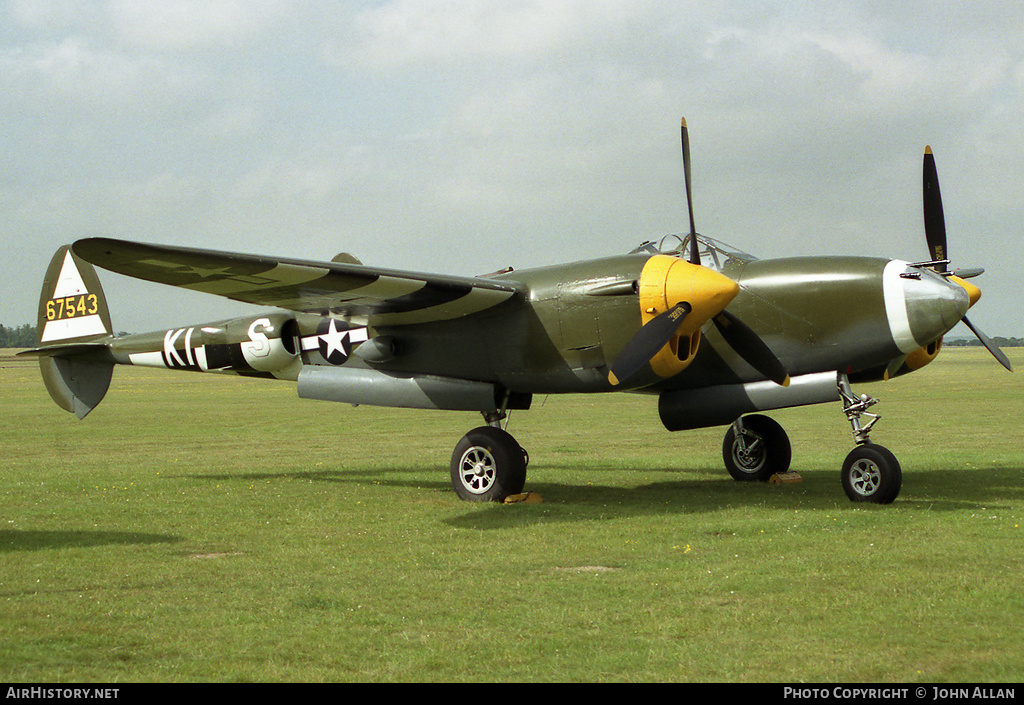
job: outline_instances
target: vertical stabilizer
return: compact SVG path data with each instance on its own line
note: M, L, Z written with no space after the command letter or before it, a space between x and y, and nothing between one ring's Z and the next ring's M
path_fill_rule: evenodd
M81 419L100 403L108 389L114 364L105 343L112 338L112 328L105 298L97 275L92 265L74 255L69 246L63 246L55 253L46 273L40 297L37 330L40 347L26 353L39 356L41 373L48 392L58 405Z
M41 345L63 342L87 342L112 335L112 329L105 299L98 277L92 265L74 255L69 246L63 246L55 254L45 275L39 306L37 333Z

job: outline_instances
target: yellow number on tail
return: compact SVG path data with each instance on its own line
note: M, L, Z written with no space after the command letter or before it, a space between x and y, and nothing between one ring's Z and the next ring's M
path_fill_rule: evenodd
M62 320L89 315L96 315L98 311L98 297L94 294L82 294L84 295L72 296L49 300L46 304L46 321Z

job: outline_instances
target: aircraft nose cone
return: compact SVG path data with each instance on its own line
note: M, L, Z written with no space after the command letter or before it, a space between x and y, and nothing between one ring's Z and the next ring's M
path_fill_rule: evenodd
M901 351L907 353L930 344L957 324L966 313L971 303L969 295L965 288L930 270L910 267L905 262L893 261L886 266L884 274L886 308L894 340Z

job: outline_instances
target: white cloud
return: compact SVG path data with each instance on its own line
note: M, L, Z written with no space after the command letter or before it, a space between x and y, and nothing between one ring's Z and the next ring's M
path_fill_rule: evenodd
M38 106L59 107L73 118L75 110L84 110L95 119L98 113L104 113L109 120L124 111L141 113L155 101L162 102L167 94L180 95L180 85L183 75L152 56L134 56L94 46L91 42L80 37L69 37L57 42L43 42L10 49L0 54L0 66L4 67L0 84L8 94L9 104L32 108L33 101L40 101Z
M287 8L284 2L277 0L110 0L108 5L111 21L120 39L131 45L157 49L180 50L211 47L235 47L253 42L272 30L285 16Z
M386 69L413 66L420 67L464 61L491 60L543 61L561 52L586 46L592 51L594 38L612 44L636 20L642 20L651 8L662 4L635 0L547 0L510 4L499 0L395 0L357 12L352 19L353 31L350 44L343 47L335 45L332 51L337 60Z

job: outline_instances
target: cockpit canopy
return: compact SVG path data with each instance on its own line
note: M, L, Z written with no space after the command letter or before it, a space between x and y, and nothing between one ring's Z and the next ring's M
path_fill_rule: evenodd
M696 236L702 265L720 272L731 262L746 263L757 260L757 258L740 250L698 233ZM629 254L647 252L654 254L667 254L687 259L690 251L690 235L669 234L658 240L650 240L643 243L633 250Z

